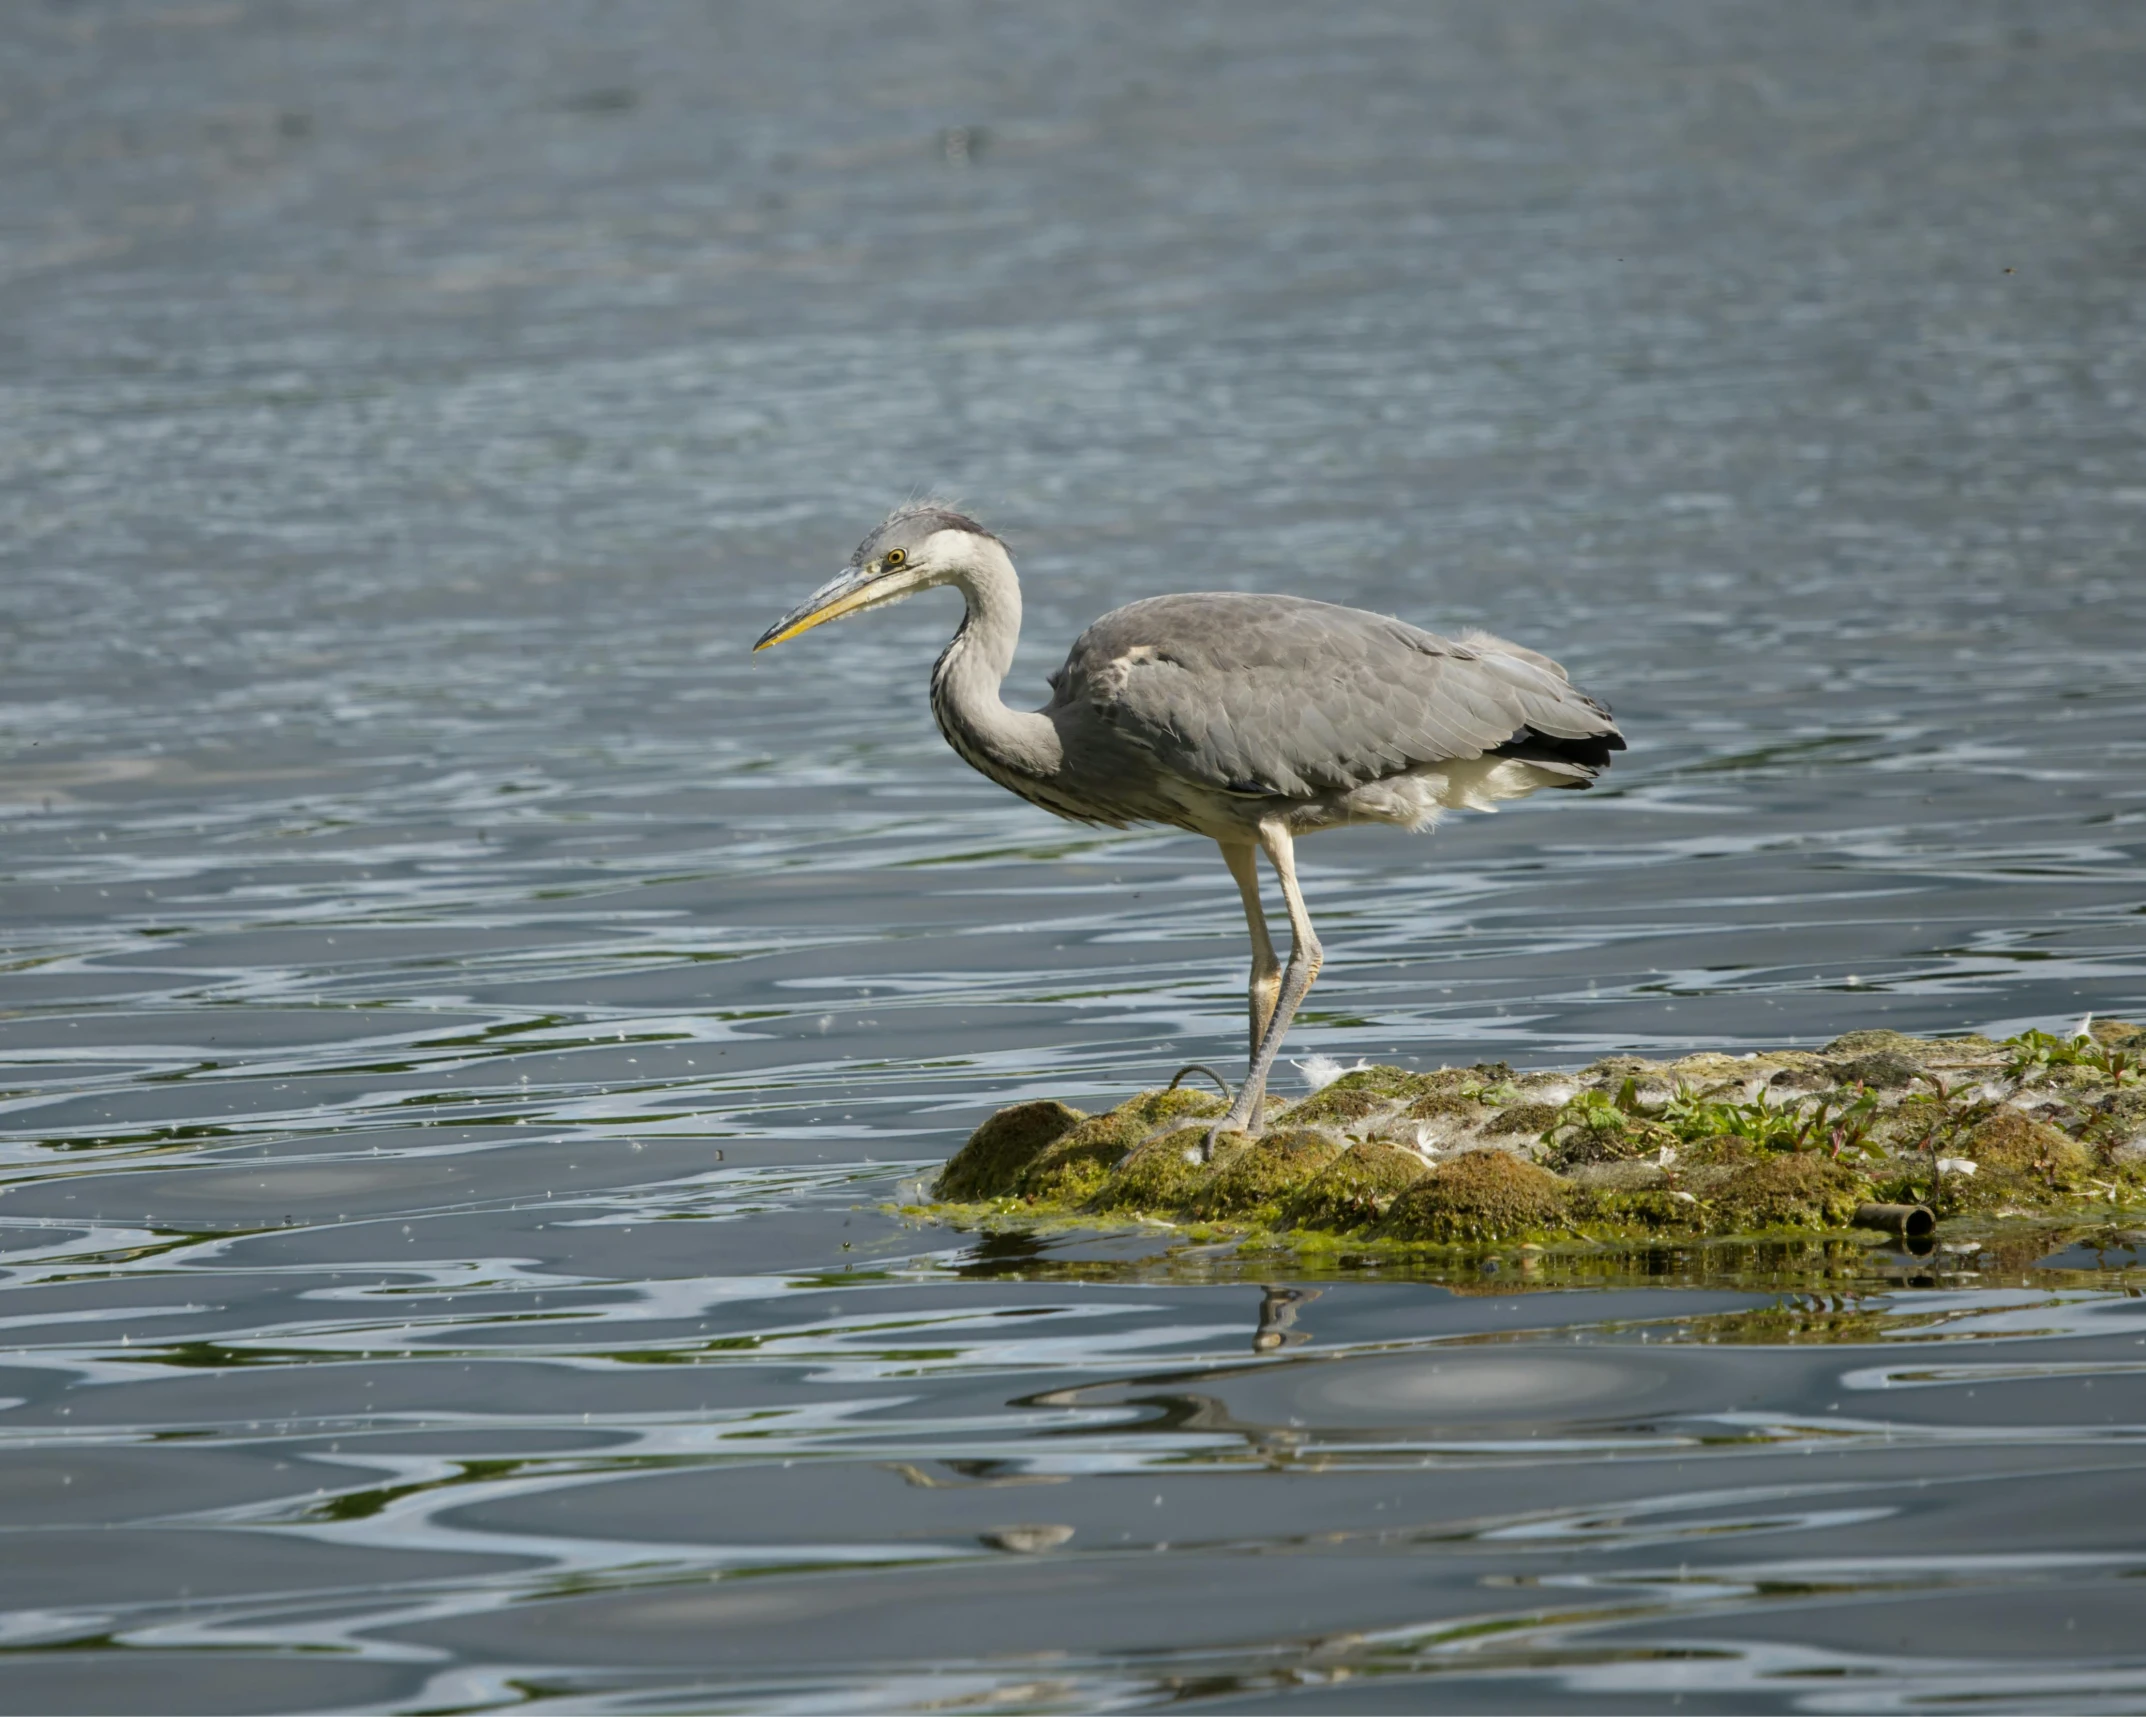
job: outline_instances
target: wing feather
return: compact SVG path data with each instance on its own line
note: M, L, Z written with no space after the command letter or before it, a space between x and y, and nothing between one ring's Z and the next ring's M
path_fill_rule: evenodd
M1221 592L1149 598L1106 615L1081 636L1053 682L1055 704L1080 703L1171 771L1211 789L1302 797L1354 788L1418 767L1497 753L1540 759L1584 782L1624 743L1607 708L1570 685L1563 669L1548 657L1481 632L1450 640L1384 616L1299 598Z

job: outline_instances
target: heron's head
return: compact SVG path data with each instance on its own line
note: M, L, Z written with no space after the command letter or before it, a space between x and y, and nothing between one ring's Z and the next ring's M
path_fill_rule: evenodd
M767 629L753 645L756 651L784 641L828 621L897 601L924 589L954 581L975 566L987 546L1003 554L1003 544L975 521L942 505L926 503L897 509L861 543L841 572Z

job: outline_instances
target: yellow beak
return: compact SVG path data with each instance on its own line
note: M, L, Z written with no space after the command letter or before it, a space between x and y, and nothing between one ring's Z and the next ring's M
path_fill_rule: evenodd
M834 620L865 606L886 594L881 584L867 569L852 567L845 570L772 625L752 646L755 652L783 642L828 621Z

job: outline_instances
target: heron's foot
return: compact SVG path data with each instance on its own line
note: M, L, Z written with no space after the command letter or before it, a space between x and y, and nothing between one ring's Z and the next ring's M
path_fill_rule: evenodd
M1231 1110L1213 1123L1208 1130L1202 1149L1202 1161L1213 1162L1218 1144L1223 1135L1232 1133L1247 1137L1255 1137L1259 1131L1256 1120L1249 1111L1242 1112L1234 1105Z

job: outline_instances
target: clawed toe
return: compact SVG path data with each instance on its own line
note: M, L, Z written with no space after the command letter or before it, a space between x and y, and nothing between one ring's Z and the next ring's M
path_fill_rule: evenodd
M1202 1161L1213 1162L1218 1139L1225 1133L1249 1133L1255 1131L1248 1119L1231 1113L1220 1118L1208 1130L1202 1148Z

